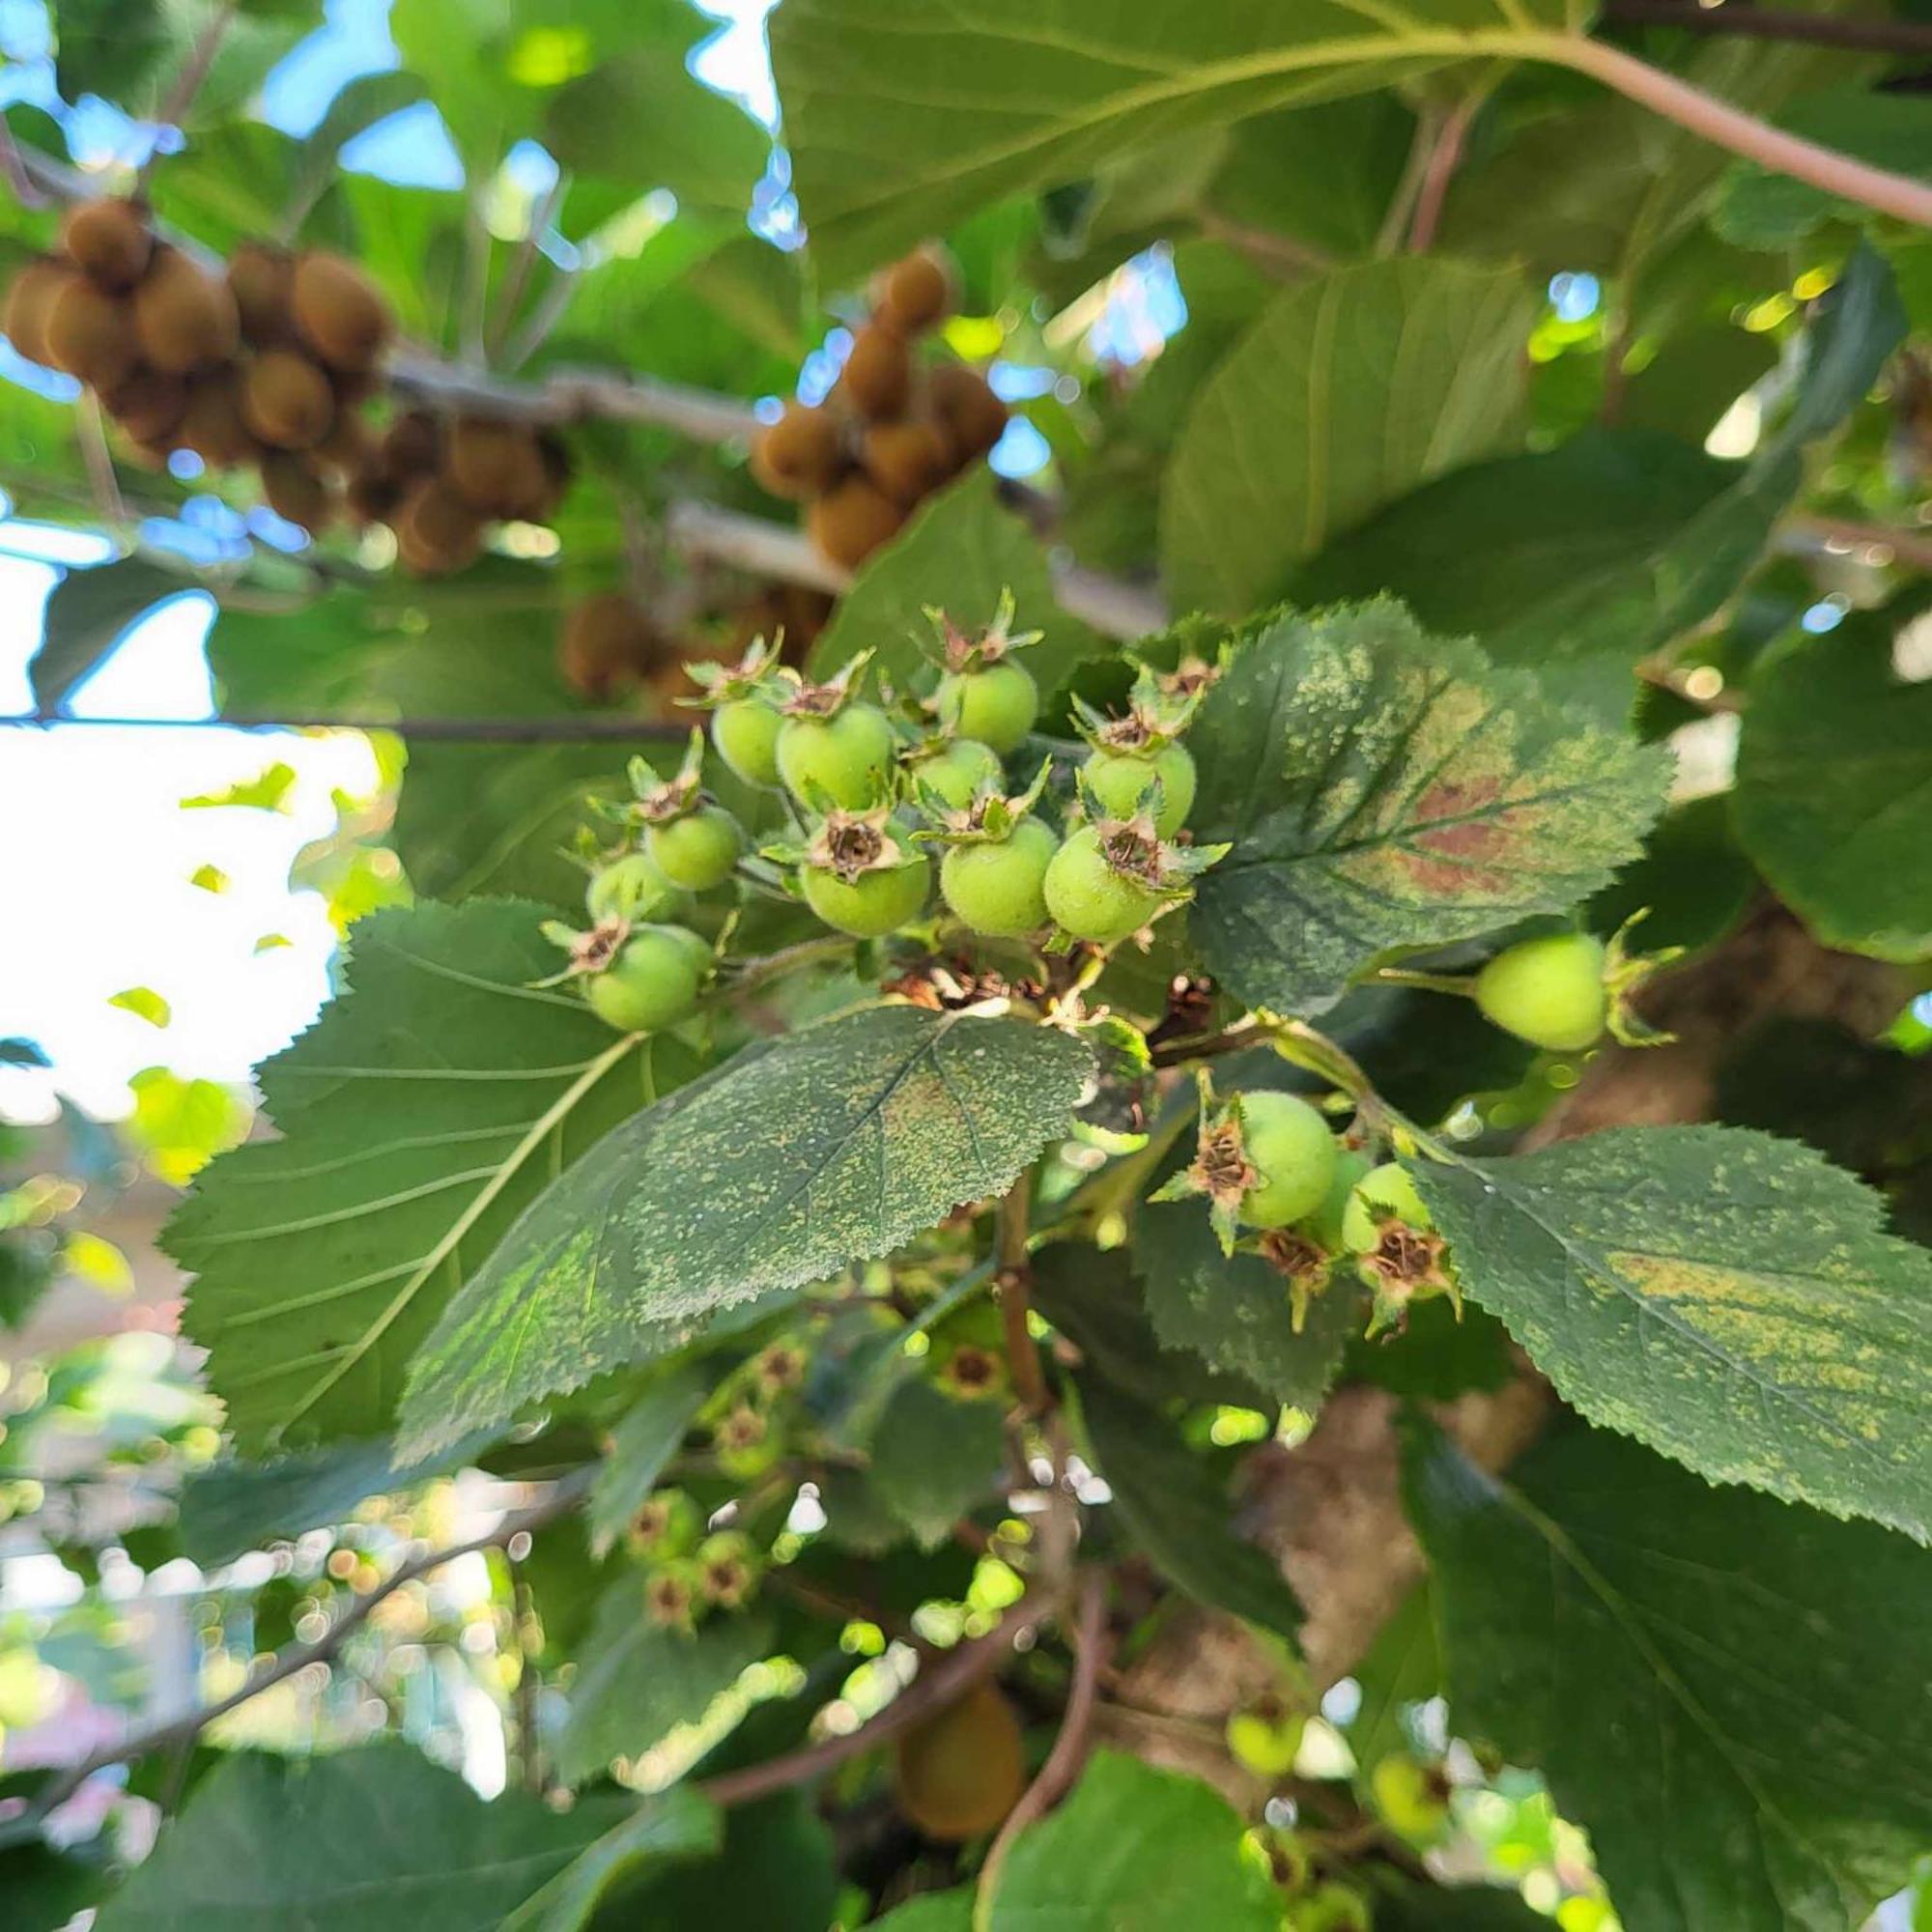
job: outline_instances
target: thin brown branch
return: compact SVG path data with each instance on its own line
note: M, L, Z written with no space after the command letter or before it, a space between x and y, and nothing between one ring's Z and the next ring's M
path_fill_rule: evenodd
M1426 253L1434 244L1450 185L1463 154L1468 128L1482 102L1483 95L1475 91L1457 102L1440 120L1423 166L1406 243L1409 253Z
M1378 257L1393 254L1409 230L1430 156L1434 149L1443 110L1434 101L1424 100L1416 110L1416 123L1403 169L1388 202L1376 241L1375 251Z
M269 1690L318 1663L326 1663L388 1597L462 1556L503 1546L563 1515L580 1501L595 1472L595 1465L585 1466L556 1484L549 1496L522 1510L506 1514L492 1530L455 1546L428 1552L400 1566L383 1583L355 1602L319 1639L284 1649L229 1694L97 1749L59 1775L35 1800L34 1815L44 1818L65 1803L100 1769L162 1751L199 1736L210 1724Z
M1932 532L1907 530L1891 526L1869 525L1852 520L1805 514L1789 519L1784 528L1793 534L1825 545L1842 545L1857 551L1889 551L1892 559L1916 571L1932 572Z
M724 1808L747 1804L815 1779L851 1758L880 1746L959 1697L969 1687L997 1671L1021 1636L1037 1622L1038 1608L1030 1597L1021 1599L987 1634L958 1646L923 1670L908 1690L860 1728L774 1759L704 1780L695 1788Z
M547 191L532 208L526 231L519 242L496 298L495 312L487 337L487 347L493 360L499 356L542 244L543 238L552 225L568 186L569 176L560 169Z
M1211 211L1203 211L1197 217L1202 233L1245 254L1255 266L1265 271L1298 275L1321 273L1335 267L1335 258L1325 251L1291 236L1258 229L1231 220Z
M237 10L233 0L228 0L211 17L197 37L156 115L156 126L162 128L179 128L192 105L213 66ZM162 151L156 143L135 176L137 188L145 185Z
M1031 1270L1029 1234L1033 1169L1024 1171L999 1204L997 1214L995 1287L1009 1364L1021 1405L1029 1415L1044 1414L1051 1403L1038 1351L1029 1326Z
M4 114L0 114L0 177L4 177L7 186L23 208L33 211L44 208L53 197L30 171Z
M1901 20L1842 18L1808 13L1777 11L1741 4L1700 5L1694 0L1606 0L1601 14L1605 23L1621 25L1663 25L1695 34L1803 43L1852 50L1932 57L1932 27Z
M1091 1744L1096 1690L1107 1656L1106 1630L1107 1585L1103 1572L1091 1569L1082 1578L1072 1639L1075 1668L1061 1727L1045 1763L999 1830L989 1849L978 1881L973 1921L975 1932L985 1932L1004 1863L1019 1834L1047 1812L1071 1788L1085 1763Z

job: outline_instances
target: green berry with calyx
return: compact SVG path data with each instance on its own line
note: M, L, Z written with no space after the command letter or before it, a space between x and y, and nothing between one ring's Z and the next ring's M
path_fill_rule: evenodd
M921 794L929 793L951 811L970 810L978 795L1000 786L1004 776L1000 759L988 745L967 736L942 741L935 750L915 759L908 769L915 787Z
M679 919L690 907L690 895L668 879L647 852L630 852L599 867L592 875L586 893L586 909L597 924L616 919L633 924Z
M695 1555L699 1592L708 1604L728 1610L741 1608L754 1593L758 1578L758 1553L749 1538L741 1532L724 1530L707 1537L699 1546Z
M806 903L830 926L857 938L879 938L915 919L925 905L931 867L925 855L895 838L886 807L866 813L837 810L830 811L806 853L799 875Z
M1330 1126L1321 1112L1301 1097L1270 1089L1244 1093L1239 1099L1242 1143L1246 1156L1255 1171L1255 1179L1243 1193L1238 1218L1252 1226L1266 1229L1285 1227L1314 1212L1325 1200L1338 1164L1339 1150Z
M1060 841L1049 826L1031 816L1021 818L1004 838L955 843L947 852L941 866L941 893L949 908L974 932L992 937L1019 937L1038 930L1049 919L1044 888L1046 875L1059 851Z
M633 1515L626 1538L629 1548L639 1556L661 1560L687 1554L696 1548L703 1532L705 1517L693 1498L681 1490L662 1490L652 1492Z
M696 1009L702 977L689 947L690 936L673 927L647 924L629 929L607 963L585 974L584 994L593 1010L611 1027L626 1033L653 1033L677 1023Z
M1145 752L1097 750L1082 769L1083 783L1092 797L1109 816L1131 816L1153 784L1159 784L1159 798L1152 813L1157 834L1169 838L1183 826L1197 795L1197 774L1194 759L1184 744L1172 743Z
M678 816L649 825L646 835L647 851L662 872L674 885L696 892L707 891L729 879L743 849L743 834L735 816L719 805L701 804Z
M1609 1019L1610 999L1605 980L1606 950L1601 941L1585 933L1560 933L1527 940L1511 947L1487 963L1476 979L1475 997L1479 1009L1498 1027L1548 1051L1581 1051L1597 1042Z
M1344 1217L1356 1185L1370 1173L1373 1165L1368 1155L1355 1149L1340 1148L1324 1200L1305 1217L1308 1233L1330 1256L1339 1253L1347 1246L1343 1227Z
M895 761L896 742L891 721L877 706L849 696L862 658L825 684L802 685L785 702L775 753L781 781L796 801L813 810L832 806L854 811L865 810L888 795Z
M1013 633L1014 604L1010 591L1003 591L992 624L977 636L965 632L941 611L927 611L937 633L944 670L931 703L944 726L959 735L984 743L1003 755L1014 752L1032 730L1039 710L1039 695L1034 677L1012 655L1037 641L1043 633Z
M1144 665L1138 673L1125 715L1109 718L1076 697L1073 701L1076 726L1093 751L1081 773L1082 791L1097 812L1123 818L1151 809L1159 837L1169 838L1183 826L1196 799L1198 777L1192 754L1179 741L1213 679L1211 671L1191 662L1182 671L1165 679Z
M694 701L711 706L711 743L725 765L743 781L757 788L774 788L781 782L775 747L784 720L780 706L797 683L796 673L779 665L776 647L759 637L736 665L687 665L687 673L705 690L705 697Z
M1342 1218L1343 1245L1354 1254L1371 1254L1379 1247L1385 1226L1392 1221L1422 1234L1435 1229L1432 1217L1407 1171L1398 1162L1385 1162L1372 1169L1355 1183Z

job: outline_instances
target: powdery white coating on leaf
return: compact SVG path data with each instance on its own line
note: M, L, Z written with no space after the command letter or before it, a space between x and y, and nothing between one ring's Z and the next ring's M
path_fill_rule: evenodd
M1068 1036L1023 1020L944 1015L907 1007L875 1007L753 1047L618 1129L536 1201L453 1304L412 1365L403 1409L409 1445L423 1448L677 1346L717 1311L835 1273L853 1261L886 1254L962 1205L1003 1190L1053 1137L1064 1132L1092 1068L1088 1048Z
M1932 1542L1932 1251L1884 1234L1882 1198L1806 1148L1750 1130L1704 1126L1612 1129L1527 1156L1443 1166L1417 1160L1410 1169L1452 1251L1464 1293L1500 1318L1567 1400L1594 1421L1633 1435L1715 1481L1745 1483L1843 1517L1863 1516Z
M1665 795L1670 757L1546 702L1527 674L1492 668L1472 645L1426 638L1398 604L1382 601L1304 617L1287 612L1262 622L1207 701L1190 736L1204 779L1193 820L1198 839L1236 848L1199 882L1190 927L1212 972L1248 1004L1304 1012L1330 1006L1364 964L1392 948L1444 944L1577 903L1634 856Z

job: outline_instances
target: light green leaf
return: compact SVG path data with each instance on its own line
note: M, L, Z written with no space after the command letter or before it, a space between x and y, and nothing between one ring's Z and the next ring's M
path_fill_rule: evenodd
M670 1367L651 1383L625 1413L613 1432L611 1449L590 1489L585 1512L592 1551L601 1558L624 1530L655 1486L709 1392L711 1380L698 1366L687 1363Z
M971 1932L976 1890L972 1885L917 1896L877 1919L867 1932Z
M1097 21L1086 0L972 0L940 15L882 14L872 0L790 0L771 24L773 57L801 203L824 274L837 283L992 202L1025 189L1073 181L1126 151L1280 108L1375 90L1462 60L1535 57L1565 25L1580 25L1586 10L1572 0L1416 0L1400 10L1335 0L1299 0L1292 9L1215 0L1181 11L1155 4L1114 10Z
M1092 1064L1086 1047L1066 1035L1017 1020L940 1015L908 1007L878 1007L850 1013L748 1048L708 1077L642 1114L540 1197L453 1304L413 1363L405 1405L407 1445L417 1454L629 1362L664 1352L716 1312L833 1274L853 1261L887 1254L958 1207L1003 1189L1067 1122Z
M993 621L1003 591L1013 592L1017 628L1045 634L1019 657L1045 695L1057 690L1079 661L1100 647L1094 633L1057 607L1043 549L1017 515L1000 503L992 472L980 465L969 476L923 504L904 532L865 565L811 648L810 665L815 674L828 675L864 648L876 651L869 672L903 692L936 676L921 649L933 641L927 608L942 608L960 627L976 632Z
M1278 595L1292 566L1409 490L1445 470L1519 446L1523 433L1527 337L1537 299L1518 270L1432 257L1404 257L1346 267L1284 292L1229 355L1199 393L1164 477L1160 524L1163 571L1176 606L1238 617Z
M558 955L538 930L544 909L525 901L478 900L454 909L431 903L375 914L355 926L347 994L260 1075L267 1107L282 1136L236 1150L211 1166L163 1232L167 1252L197 1277L188 1294L186 1332L211 1352L209 1376L240 1442L250 1452L382 1432L391 1423L405 1361L444 1305L526 1203L602 1133L649 1096L648 1079L668 1079L681 1050L660 1038L643 1047L613 1035L575 998L528 983L555 970Z
M1864 1516L1932 1540L1932 1252L1885 1234L1883 1199L1808 1149L1750 1130L1701 1126L1611 1129L1525 1156L1442 1165L1418 1160L1409 1167L1449 1245L1464 1293L1500 1318L1567 1401L1594 1421L1634 1436L1716 1482L1747 1483L1841 1516Z
M1196 1926L1215 1932L1279 1932L1283 1901L1261 1864L1243 1852L1244 1823L1223 1798L1204 1783L1107 1749L1095 1752L1074 1792L1055 1813L1019 1835L1001 1875L989 1920L990 1932L1175 1932L1176 1927Z
M1932 683L1904 683L1891 668L1894 632L1925 608L1926 596L1918 593L1884 611L1856 614L1828 636L1804 641L1753 673L1738 755L1734 816L1742 843L1767 878L1826 945L1894 960L1915 960L1932 950L1932 856L1925 838L1926 805L1932 798Z
M362 1932L479 1932L497 1925L611 1825L615 1806L598 1799L560 1815L521 1792L485 1804L461 1778L400 1743L388 1742L330 1753L286 1758L239 1752L207 1776L151 1856L99 1911L99 1932L287 1932L290 1926L354 1922Z
M1095 1466L1112 1491L1114 1505L1134 1539L1162 1573L1200 1603L1222 1609L1293 1641L1301 1622L1301 1609L1273 1557L1234 1534L1227 1469L1189 1450L1161 1414L1095 1378L1086 1376L1080 1382L1080 1412Z
M108 997L106 1004L142 1019L157 1029L165 1029L171 1021L171 1008L167 1000L153 989L145 986L128 988Z
M586 1848L564 1869L502 1921L500 1932L574 1932L590 1923L600 1901L617 1879L634 1880L641 1867L702 1857L717 1852L724 1842L724 1818L717 1806L691 1786L675 1786L646 1799L637 1809Z
M870 1483L895 1517L909 1527L923 1548L932 1549L945 1541L957 1521L999 1495L1004 1438L1000 1405L990 1401L962 1402L949 1397L923 1378L903 1382L888 1404L870 1442Z
M603 1774L615 1757L636 1758L678 1726L696 1722L749 1666L770 1653L776 1637L772 1621L760 1612L714 1614L693 1634L652 1623L644 1613L642 1577L635 1571L620 1577L604 1595L571 1687L570 1709L556 1744L558 1775L573 1785Z
M1736 1490L1717 1490L1614 1436L1577 1428L1536 1448L1503 1483L1485 1476L1438 1437L1419 1445L1409 1458L1409 1507L1429 1553L1441 1606L1454 1730L1493 1743L1513 1762L1542 1769L1559 1812L1584 1827L1623 1924L1652 1932L1778 1932L1858 1926L1877 1900L1901 1885L1932 1833L1932 1715L1923 1696L1900 1691L1932 1674L1932 1629L1922 1611L1932 1586L1932 1557L1901 1538Z
M166 598L192 588L179 574L134 555L90 568L70 568L46 600L41 644L29 665L35 706L43 712L59 709L80 684L102 664L135 621Z
M1525 673L1491 668L1471 646L1427 639L1398 604L1385 601L1306 617L1284 613L1257 622L1232 668L1209 694L1189 737L1203 777L1191 822L1201 842L1232 841L1235 850L1199 882L1189 928L1211 971L1246 1003L1304 1013L1334 1003L1352 975L1382 952L1471 937L1538 913L1560 911L1597 889L1634 853L1662 803L1669 758L1548 705Z

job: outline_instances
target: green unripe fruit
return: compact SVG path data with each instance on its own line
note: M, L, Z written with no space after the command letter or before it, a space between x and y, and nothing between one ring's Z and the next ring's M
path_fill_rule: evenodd
M846 810L861 810L885 796L895 750L891 723L875 705L852 702L828 718L798 716L785 719L776 741L776 763L784 786L802 805L812 806L814 790Z
M688 935L671 926L644 925L635 930L608 968L588 978L584 990L589 1005L608 1024L623 1032L652 1033L678 1022L694 1009L698 1000L700 972L692 955Z
M937 715L949 729L985 744L1003 755L1016 750L1032 728L1038 713L1038 692L1034 678L1022 665L1004 660L980 670L949 673L943 677L936 693Z
M1372 1919L1369 1906L1361 1896L1338 1881L1324 1880L1303 1898L1290 1902L1286 1923L1289 1932L1370 1932Z
M746 783L758 787L775 787L781 782L776 744L786 721L775 707L754 696L732 700L719 706L711 718L711 743L728 768Z
M1564 933L1527 940L1508 949L1485 965L1476 981L1476 1001L1483 1013L1500 1028L1548 1051L1578 1051L1595 1043L1605 1028L1609 1001L1603 978L1605 953L1603 943L1587 933Z
M1335 1168L1323 1200L1307 1217L1308 1233L1331 1254L1340 1252L1346 1245L1343 1228L1344 1217L1355 1187L1371 1171L1373 1165L1368 1156L1357 1150L1343 1148L1338 1151Z
M990 937L1016 937L1036 931L1047 922L1048 914L1043 889L1045 875L1059 848L1059 840L1047 824L1031 817L1021 820L1005 840L953 845L947 853L941 867L941 893L948 906L971 930Z
M1279 1228L1304 1218L1322 1204L1336 1170L1339 1149L1326 1120L1314 1106L1294 1094L1263 1089L1241 1094L1243 1150L1260 1178L1241 1199L1240 1220L1260 1228Z
M679 1490L662 1490L652 1492L635 1514L628 1533L629 1546L639 1555L657 1559L669 1559L685 1555L696 1546L704 1531L706 1518L690 1495Z
M1048 865L1042 886L1046 906L1055 923L1072 937L1106 945L1124 938L1146 924L1161 903L1157 893L1113 868L1102 850L1097 829L1090 825L1071 833Z
M863 873L848 882L828 868L807 866L801 878L806 901L826 924L857 938L878 938L912 921L924 906L930 876L930 865L923 854L907 865Z
M678 945L683 953L692 963L701 982L713 966L716 953L711 943L696 932L679 924L668 924L658 928Z
M959 738L913 767L915 779L955 811L968 810L981 786L1000 783L1003 774L999 757L988 746L975 739Z
M689 895L668 879L647 853L636 851L601 867L591 878L586 894L586 907L594 923L618 919L633 924L675 919L690 907Z
M1192 808L1197 792L1197 771L1191 754L1183 744L1173 743L1151 753L1096 751L1082 770L1086 789L1107 815L1118 818L1131 818L1143 794L1157 777L1161 785L1161 800L1154 818L1156 834L1165 839L1180 829Z
M696 892L710 890L729 878L743 847L743 834L734 816L720 806L702 806L681 817L649 826L646 837L648 854L671 884Z
M1227 1720L1224 1733L1232 1755L1246 1769L1265 1780L1282 1777L1293 1769L1305 1727L1305 1719L1296 1713L1251 1710L1235 1713Z
M1409 1840L1427 1845L1441 1836L1449 1821L1449 1809L1438 1778L1411 1758L1398 1754L1380 1759L1372 1772L1371 1786L1377 1807L1394 1830Z
M1376 1250L1381 1238L1381 1223L1391 1216L1420 1233L1433 1230L1434 1222L1408 1173L1397 1162L1387 1162L1374 1168L1357 1182L1342 1218L1343 1244L1352 1253L1367 1254Z

